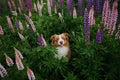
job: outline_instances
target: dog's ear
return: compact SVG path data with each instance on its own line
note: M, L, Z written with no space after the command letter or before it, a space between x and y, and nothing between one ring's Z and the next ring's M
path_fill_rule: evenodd
M53 40L55 38L56 34L55 34L51 36L50 39L51 40Z
M69 34L67 33L63 33L63 36L64 34L66 38L68 41Z

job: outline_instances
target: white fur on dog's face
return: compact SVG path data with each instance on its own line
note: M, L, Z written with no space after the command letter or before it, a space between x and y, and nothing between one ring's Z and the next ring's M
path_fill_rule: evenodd
M60 34L58 40L58 45L61 46L63 46L64 42L65 43L63 38L62 38Z

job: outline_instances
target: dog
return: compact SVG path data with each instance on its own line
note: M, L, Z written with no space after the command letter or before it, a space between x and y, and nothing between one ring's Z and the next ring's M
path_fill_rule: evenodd
M68 33L61 33L63 34L58 34L60 35L56 34L52 35L50 39L52 40L52 44L54 48L55 47L56 48L58 53L55 55L56 58L61 59L63 57L64 57L68 60L69 60L71 56L70 45L68 39L68 35L69 37Z

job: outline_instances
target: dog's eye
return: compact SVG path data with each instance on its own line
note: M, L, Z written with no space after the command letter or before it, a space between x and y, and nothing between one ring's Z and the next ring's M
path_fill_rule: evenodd
M67 38L63 37L61 38L64 40Z

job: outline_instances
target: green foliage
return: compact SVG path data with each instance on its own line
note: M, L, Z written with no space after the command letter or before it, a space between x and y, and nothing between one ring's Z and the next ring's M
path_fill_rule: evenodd
M84 42L83 25L83 16L74 19L66 13L66 8L63 9L64 15L63 13L64 22L61 22L58 16L58 14L53 14L52 16L48 16L47 10L45 7L43 10L43 16L40 17L37 13L33 11L32 14L31 18L33 21L36 27L38 33L43 34L44 37L47 43L47 46L43 47L41 47L38 43L37 38L37 34L33 32L31 28L30 27L31 32L28 32L25 26L27 22L23 14L22 15L18 15L17 19L21 21L22 21L24 27L24 31L22 31L18 30L15 26L15 21L16 17L9 14L12 20L15 30L14 34L10 29L8 25L5 17L7 13L1 16L0 17L0 23L2 26L4 31L4 35L0 35L0 41L1 39L0 46L0 62L6 69L8 73L8 76L4 78L0 78L0 80L28 80L26 72L28 66L32 69L36 77L36 80L119 80L120 78L120 46L119 48L120 41L114 39L114 36L108 36L106 32L104 30L104 39L102 44L97 44L95 40L96 33L98 28L98 24L102 25L100 26L103 28L102 24L100 24L101 21L101 16L97 17L96 20L96 24L91 27L91 32L90 45L86 46ZM62 33L65 32L69 33L69 39L71 51L71 58L69 62L67 62L63 57L60 61L53 56L57 53L56 49L51 46L51 43L50 39L51 35L56 34ZM5 61L5 58L4 53L5 53L11 57L14 61L15 62L15 56L13 47L16 47L21 52L24 57L23 62L25 68L23 71L19 71L16 66L14 63L14 67L8 67ZM22 32L23 36L24 34L25 40L20 40L18 35L17 32Z

